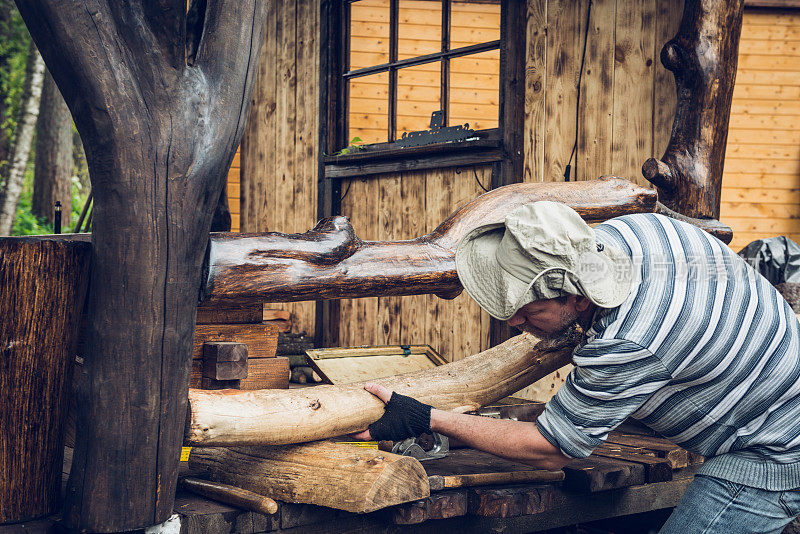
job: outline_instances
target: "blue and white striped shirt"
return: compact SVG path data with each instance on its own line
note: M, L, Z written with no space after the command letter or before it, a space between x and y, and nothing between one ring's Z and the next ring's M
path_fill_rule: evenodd
M613 219L595 227L598 242L623 249L633 260L635 272L633 288L625 303L614 309L598 309L585 342L574 351L575 368L537 421L543 436L570 457L587 457L624 418L632 416L683 447L707 457L701 473L772 491L800 488L800 324L792 310L772 285L724 244L691 225L655 214L638 214Z

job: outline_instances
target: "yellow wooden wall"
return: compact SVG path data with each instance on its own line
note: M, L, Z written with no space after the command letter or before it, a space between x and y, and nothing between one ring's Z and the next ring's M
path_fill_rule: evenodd
M730 246L737 251L753 240L778 235L785 235L800 242L800 12L754 11L747 10L744 17L723 179L721 220L733 228L735 236Z
M277 231L287 233L305 232L316 224L317 188L319 72L319 0L265 0L269 6L257 80L247 127L241 146L241 232ZM274 305L292 311L293 330L313 333L314 302Z

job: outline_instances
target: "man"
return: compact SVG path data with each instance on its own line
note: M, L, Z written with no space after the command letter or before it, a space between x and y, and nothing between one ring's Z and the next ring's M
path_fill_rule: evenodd
M466 415L437 410L372 383L365 388L387 402L385 415L357 437L369 439L402 439L431 429L497 455L547 469L559 469L574 458L587 457L623 419L633 416L678 444L707 458L678 507L661 531L666 533L717 532L779 533L800 511L800 324L775 289L724 244L691 225L654 214L638 214L611 219L592 230L571 208L554 202L534 202L510 213L503 224L479 226L462 239L456 253L457 272L467 292L492 316L541 337L555 336L577 321L587 334L572 356L576 366L535 424Z

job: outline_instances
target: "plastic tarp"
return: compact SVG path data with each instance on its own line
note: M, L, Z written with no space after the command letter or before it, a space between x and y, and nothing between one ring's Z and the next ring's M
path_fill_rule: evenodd
M753 241L741 250L738 254L758 272L766 278L774 285L782 283L800 283L800 245L784 236L780 236Z

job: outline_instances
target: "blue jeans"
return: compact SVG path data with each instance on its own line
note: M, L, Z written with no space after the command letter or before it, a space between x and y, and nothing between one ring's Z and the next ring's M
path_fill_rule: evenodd
M697 475L670 517L661 529L659 534L780 534L786 525L800 514L800 489L785 491L768 491L738 484L710 476Z

